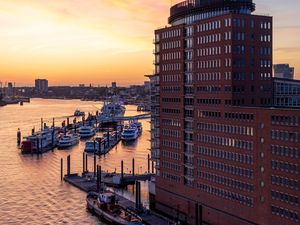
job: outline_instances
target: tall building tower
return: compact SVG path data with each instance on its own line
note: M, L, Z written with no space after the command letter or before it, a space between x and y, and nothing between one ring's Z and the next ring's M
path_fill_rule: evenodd
M190 224L235 225L248 225L253 224L268 225L299 224L299 184L300 162L299 158L300 128L299 110L289 107L273 109L272 51L272 17L253 15L255 4L250 0L203 0L199 1L187 0L171 7L169 21L170 26L155 31L155 77L159 77L159 115L159 128L154 128L154 132L159 133L159 149L153 148L156 163L157 173L155 196L155 208L174 218Z
M44 94L48 92L48 80L44 79L36 79L35 82L35 88L36 92L40 94Z

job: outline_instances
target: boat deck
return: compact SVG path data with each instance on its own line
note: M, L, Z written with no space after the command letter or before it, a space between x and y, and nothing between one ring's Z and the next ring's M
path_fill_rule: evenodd
M96 191L97 187L96 182L93 180L89 180L83 177L78 176L78 174L73 174L73 175L64 177L64 180L72 185L85 192ZM149 211L148 213L139 213L138 215L142 218L143 222L144 223L148 225L154 225L152 224L159 225L167 225L174 224L169 220L163 217L157 215L152 212ZM135 203L132 201L127 199L120 195L116 194L118 201L119 205L124 208L127 209L135 211Z

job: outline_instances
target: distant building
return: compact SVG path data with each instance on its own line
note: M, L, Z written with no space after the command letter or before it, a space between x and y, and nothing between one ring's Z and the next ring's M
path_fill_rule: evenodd
M47 93L48 91L48 80L44 79L36 79L35 82L35 89L37 93Z
M79 87L85 87L85 84L79 84Z
M112 85L111 85L113 89L116 89L117 87L117 83L116 82L112 82Z
M14 91L13 84L10 82L9 81L6 93L7 96L13 96L14 95Z
M275 64L274 67L274 75L276 78L293 79L294 79L294 68L289 66L289 64Z

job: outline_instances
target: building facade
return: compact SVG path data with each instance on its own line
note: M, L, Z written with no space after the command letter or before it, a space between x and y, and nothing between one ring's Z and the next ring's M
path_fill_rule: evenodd
M155 208L174 218L190 224L238 225L261 224L284 225L299 224L299 184L300 162L299 156L300 136L300 113L295 107L273 109L272 49L272 17L253 15L255 6L252 0L227 1L223 0L203 1L188 1L173 5L169 19L170 26L155 31L155 76L159 83L159 112L157 116L159 127L153 127L152 132L158 132L159 136L159 150L152 147L152 153L156 158L157 166Z

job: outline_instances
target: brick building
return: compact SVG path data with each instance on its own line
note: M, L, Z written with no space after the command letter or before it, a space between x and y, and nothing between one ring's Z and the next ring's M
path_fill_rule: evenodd
M253 15L255 4L250 0L230 0L193 1L189 0L175 5L170 9L169 26L155 31L155 76L159 84L159 115L155 114L156 123L152 130L155 134L155 148L153 148L157 169L155 197L155 208L178 220L191 224L234 225L266 224L279 225L290 225L299 224L300 214L299 206L300 140L300 110L289 105L274 109L272 67L272 17Z

